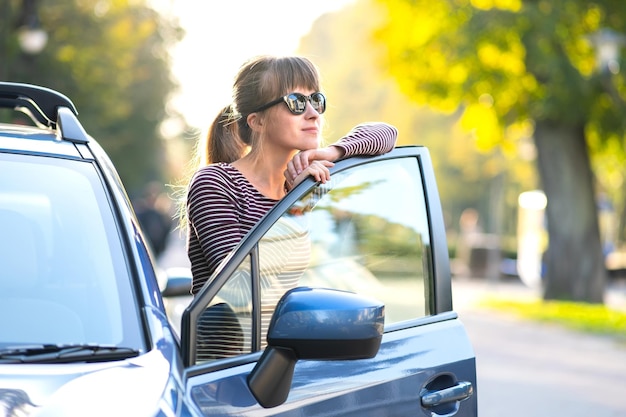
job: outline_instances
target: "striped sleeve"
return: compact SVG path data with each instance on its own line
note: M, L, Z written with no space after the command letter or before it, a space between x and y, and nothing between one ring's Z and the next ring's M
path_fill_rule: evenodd
M347 134L338 141L332 145L343 149L345 153L343 158L359 155L380 155L389 152L394 148L398 134L397 130L394 126L384 123L372 122L357 125Z

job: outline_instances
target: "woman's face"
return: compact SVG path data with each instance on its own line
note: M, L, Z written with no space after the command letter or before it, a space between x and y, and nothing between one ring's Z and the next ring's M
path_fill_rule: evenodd
M307 101L304 113L297 115L292 114L288 108L284 103L279 103L266 111L265 124L265 128L262 133L260 140L264 142L264 147L270 144L277 147L282 148L289 152L313 149L318 147L321 139L322 117L311 105L311 103ZM302 88L294 88L292 92L296 92L308 96L316 91Z

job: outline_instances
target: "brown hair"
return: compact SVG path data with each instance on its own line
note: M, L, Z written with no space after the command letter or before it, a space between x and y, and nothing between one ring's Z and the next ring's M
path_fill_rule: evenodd
M206 146L199 146L197 151L205 153L200 155L201 165L219 162L232 162L242 157L248 148L255 146L256 138L253 132L247 124L247 116L263 105L290 92L297 87L307 88L316 91L320 90L319 74L317 69L311 61L306 58L297 56L277 57L264 55L253 58L244 63L235 77L233 88L233 103L223 108L214 120L208 132L206 139Z

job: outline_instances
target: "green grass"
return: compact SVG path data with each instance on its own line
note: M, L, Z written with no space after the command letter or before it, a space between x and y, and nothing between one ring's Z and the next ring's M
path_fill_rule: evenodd
M579 331L602 335L606 335L626 341L626 311L620 311L609 308L603 305L563 301L523 301L488 297L480 301L481 306L513 314L526 319L549 323L555 323Z

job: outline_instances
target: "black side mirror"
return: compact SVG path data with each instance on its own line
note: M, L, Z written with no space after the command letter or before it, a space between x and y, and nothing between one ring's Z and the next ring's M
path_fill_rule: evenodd
M384 305L379 301L349 292L327 289L315 289L299 287L287 292L278 303L268 330L267 340L268 346L248 377L248 385L259 404L266 408L278 406L286 401L290 389L296 362L300 359L319 360L344 360L367 359L376 356L381 342L384 329Z
M191 296L192 276L189 268L170 268L163 272L164 280L164 287L161 292L163 297Z

